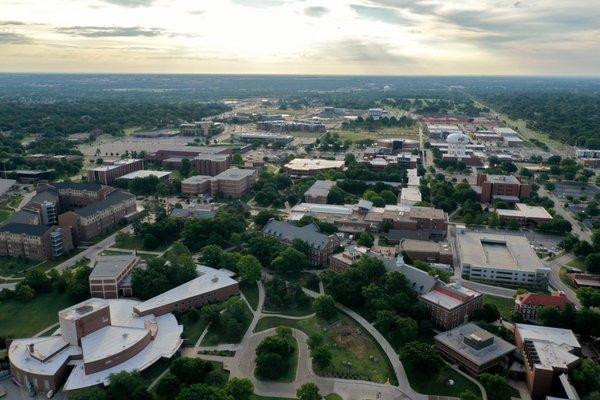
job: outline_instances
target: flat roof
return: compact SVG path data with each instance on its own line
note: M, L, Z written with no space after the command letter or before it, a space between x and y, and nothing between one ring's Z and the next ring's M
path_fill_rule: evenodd
M215 176L214 178L218 180L238 180L246 178L252 176L256 173L254 169L230 168Z
M81 346L83 354L83 359L85 363L92 362L103 359L116 354L132 346L142 340L149 333L148 329L143 328L116 326L109 325L90 334L81 338Z
M319 159L311 159L295 158L285 165L286 168L297 170L317 170L321 169L342 168L344 165L344 161L333 160Z
M124 165L126 165L134 163L140 161L140 159L136 159L130 158L129 159L125 159L119 160L116 161L111 164L102 165L94 168L91 168L90 171L107 171L109 170L118 168Z
M541 219L551 220L553 218L551 214L543 207L539 206L531 206L524 203L515 203L516 210L496 209L496 211L499 216L524 218Z
M198 271L201 275L188 282L174 288L142 303L138 304L135 308L139 313L143 313L161 306L174 303L193 297L237 284L237 282L226 273L220 270L214 269L203 266Z
M493 184L515 184L520 185L521 183L515 176L509 175L487 175L486 180L486 182L489 182Z
M10 190L12 186L16 184L16 180L10 179L2 179L4 178L0 179L0 196L4 194Z
M336 182L329 180L316 180L311 187L303 194L306 196L324 196L328 195L331 189L335 186Z
M133 262L138 258L133 254L124 254L123 255L97 256L94 267L90 275L90 278L113 278L119 275Z
M544 267L542 263L532 248L528 239L524 236L495 234L491 233L484 233L465 230L456 234L457 249L461 264L467 264L473 267L515 270L534 272Z
M514 351L515 346L500 338L484 330L474 323L470 322L459 326L449 331L441 333L435 336L435 340L440 343L461 354L461 356L479 366L489 363ZM480 349L473 348L464 342L464 337L474 337L485 340L492 337L494 342Z
M401 189L400 199L401 203L404 201L420 202L422 200L422 196L419 188L417 187L412 186Z
M201 183L212 180L213 178L214 177L203 175L195 175L185 179L180 183L185 184L196 184Z
M438 282L438 284L430 291L420 296L422 298L447 310L452 310L460 306L466 302L476 297L481 296L481 293L474 291L463 286L459 283L455 283L447 285ZM450 292L454 292L458 296L462 295L465 296L462 300L460 298L454 297L445 292L443 289ZM437 290L439 286L440 290Z
M139 178L147 178L145 177L155 176L160 179L166 176L172 175L170 171L147 170L138 170L122 176L117 179L122 179L129 180Z
M406 251L423 251L432 252L447 253L452 254L452 246L447 242L436 242L424 240L407 239L403 239L400 244L401 250Z
M560 346L567 346L571 348L582 348L573 332L568 329L534 325L518 323L516 323L514 328L519 330L519 335L522 340L538 340L550 342Z

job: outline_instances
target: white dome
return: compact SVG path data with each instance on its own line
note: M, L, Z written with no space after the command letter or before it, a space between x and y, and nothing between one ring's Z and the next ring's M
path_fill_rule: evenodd
M446 142L450 144L455 144L468 143L469 141L468 137L464 134L460 133L454 133L452 134L451 134L447 137Z

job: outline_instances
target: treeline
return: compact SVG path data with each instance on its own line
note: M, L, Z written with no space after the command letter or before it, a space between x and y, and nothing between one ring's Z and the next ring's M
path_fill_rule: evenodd
M40 103L24 102L13 100L5 100L0 103L0 131L7 131L17 133L42 133L46 137L54 137L100 129L105 133L116 135L122 133L125 128L133 126L156 127L164 127L182 122L186 120L199 120L205 117L231 110L229 106L219 103L199 103L195 102L173 103L150 101L127 101L123 99L81 99L75 102L63 100L49 103Z
M364 118L360 116L354 121L344 121L342 124L342 128L347 129L352 129L363 128L368 130L373 131L388 127L409 127L414 126L416 122L412 119L406 116L401 116L397 118L395 116L389 117L384 117L377 119L370 117Z

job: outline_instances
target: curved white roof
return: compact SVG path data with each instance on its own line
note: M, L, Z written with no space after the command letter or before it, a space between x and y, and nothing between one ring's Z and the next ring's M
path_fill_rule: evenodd
M453 133L447 136L446 142L450 144L455 144L468 143L469 141L468 137L465 134L461 133Z

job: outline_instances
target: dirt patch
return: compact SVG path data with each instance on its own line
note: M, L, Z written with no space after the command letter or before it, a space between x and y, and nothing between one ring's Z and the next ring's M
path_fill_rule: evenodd
M345 348L352 352L359 358L363 358L368 357L371 351L371 344L365 333L347 320L344 319L333 324L331 328L332 330L332 336L338 346Z

